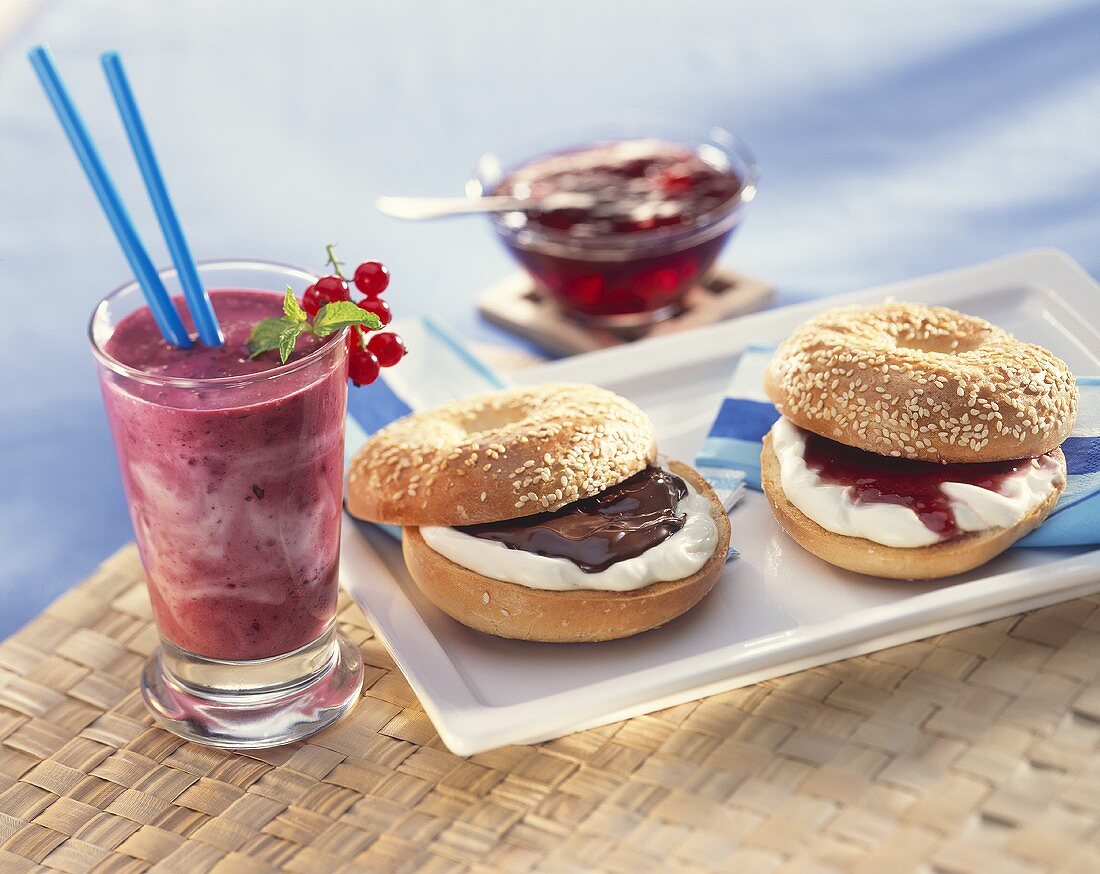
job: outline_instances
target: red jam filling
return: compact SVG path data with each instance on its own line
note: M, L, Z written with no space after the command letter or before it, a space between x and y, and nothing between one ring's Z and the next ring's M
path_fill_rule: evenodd
M583 148L535 159L506 175L493 194L517 194L537 199L559 192L592 194L594 203L583 209L527 210L527 222L575 236L591 237L607 234L628 234L664 227L691 227L701 218L717 211L739 194L744 182L730 169L710 163L692 148L674 143L639 141Z
M848 487L851 500L857 504L894 504L912 509L925 526L945 540L966 532L959 530L950 500L940 487L948 482L968 484L999 493L1007 479L1032 465L1043 466L1056 463L1048 456L979 464L943 464L883 456L845 445L808 432L804 456L805 464L825 482Z

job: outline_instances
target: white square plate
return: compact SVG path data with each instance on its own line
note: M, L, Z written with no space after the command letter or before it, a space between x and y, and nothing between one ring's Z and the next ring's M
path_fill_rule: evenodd
M972 573L943 582L908 583L882 580L841 571L802 550L779 529L761 495L751 491L732 512L733 542L742 556L728 565L714 591L699 606L669 625L630 639L599 644L561 645L507 641L469 630L440 612L420 595L404 568L399 545L371 526L345 520L342 578L407 678L449 749L466 755L507 744L540 741L832 661L1086 594L1100 588L1100 549L1014 549ZM596 382L635 401L653 417L663 453L690 461L708 429L738 354L750 342L778 342L808 316L841 302L873 302L888 297L948 305L984 317L1059 354L1078 373L1100 373L1100 333L1087 316L1100 310L1100 286L1064 254L1041 250L953 272L749 316L680 335L575 357L520 374L524 384L556 379Z

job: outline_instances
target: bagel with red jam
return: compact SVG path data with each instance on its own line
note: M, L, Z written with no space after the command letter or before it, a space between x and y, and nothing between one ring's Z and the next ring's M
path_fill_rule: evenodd
M779 524L802 546L830 563L857 572L898 579L930 579L962 573L988 561L1041 524L1054 507L1067 482L1065 460L1059 446L1073 428L1079 399L1076 383L1066 364L1041 346L1025 343L986 321L942 307L893 303L833 309L807 322L776 350L765 376L765 391L782 415L764 441L761 459L763 489Z

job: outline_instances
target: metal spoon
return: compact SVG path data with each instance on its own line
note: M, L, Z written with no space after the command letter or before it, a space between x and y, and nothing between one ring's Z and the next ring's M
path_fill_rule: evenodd
M464 197L415 197L381 196L376 199L376 208L383 213L395 218L416 221L458 215L528 210L535 208L544 211L563 209L590 209L597 201L595 194L579 192L559 192L536 199L507 196L490 196L478 198Z

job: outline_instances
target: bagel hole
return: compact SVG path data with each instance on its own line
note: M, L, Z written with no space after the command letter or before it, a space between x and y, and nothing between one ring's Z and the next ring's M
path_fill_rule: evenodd
M466 424L467 434L478 434L488 431L496 430L522 421L527 417L525 413L515 409L504 408L496 410L490 409L479 411L478 415Z
M956 336L944 334L927 336L899 336L896 340L896 346L901 349L910 349L926 353L951 354L960 354L975 350L983 344L985 338L974 336L961 338Z

